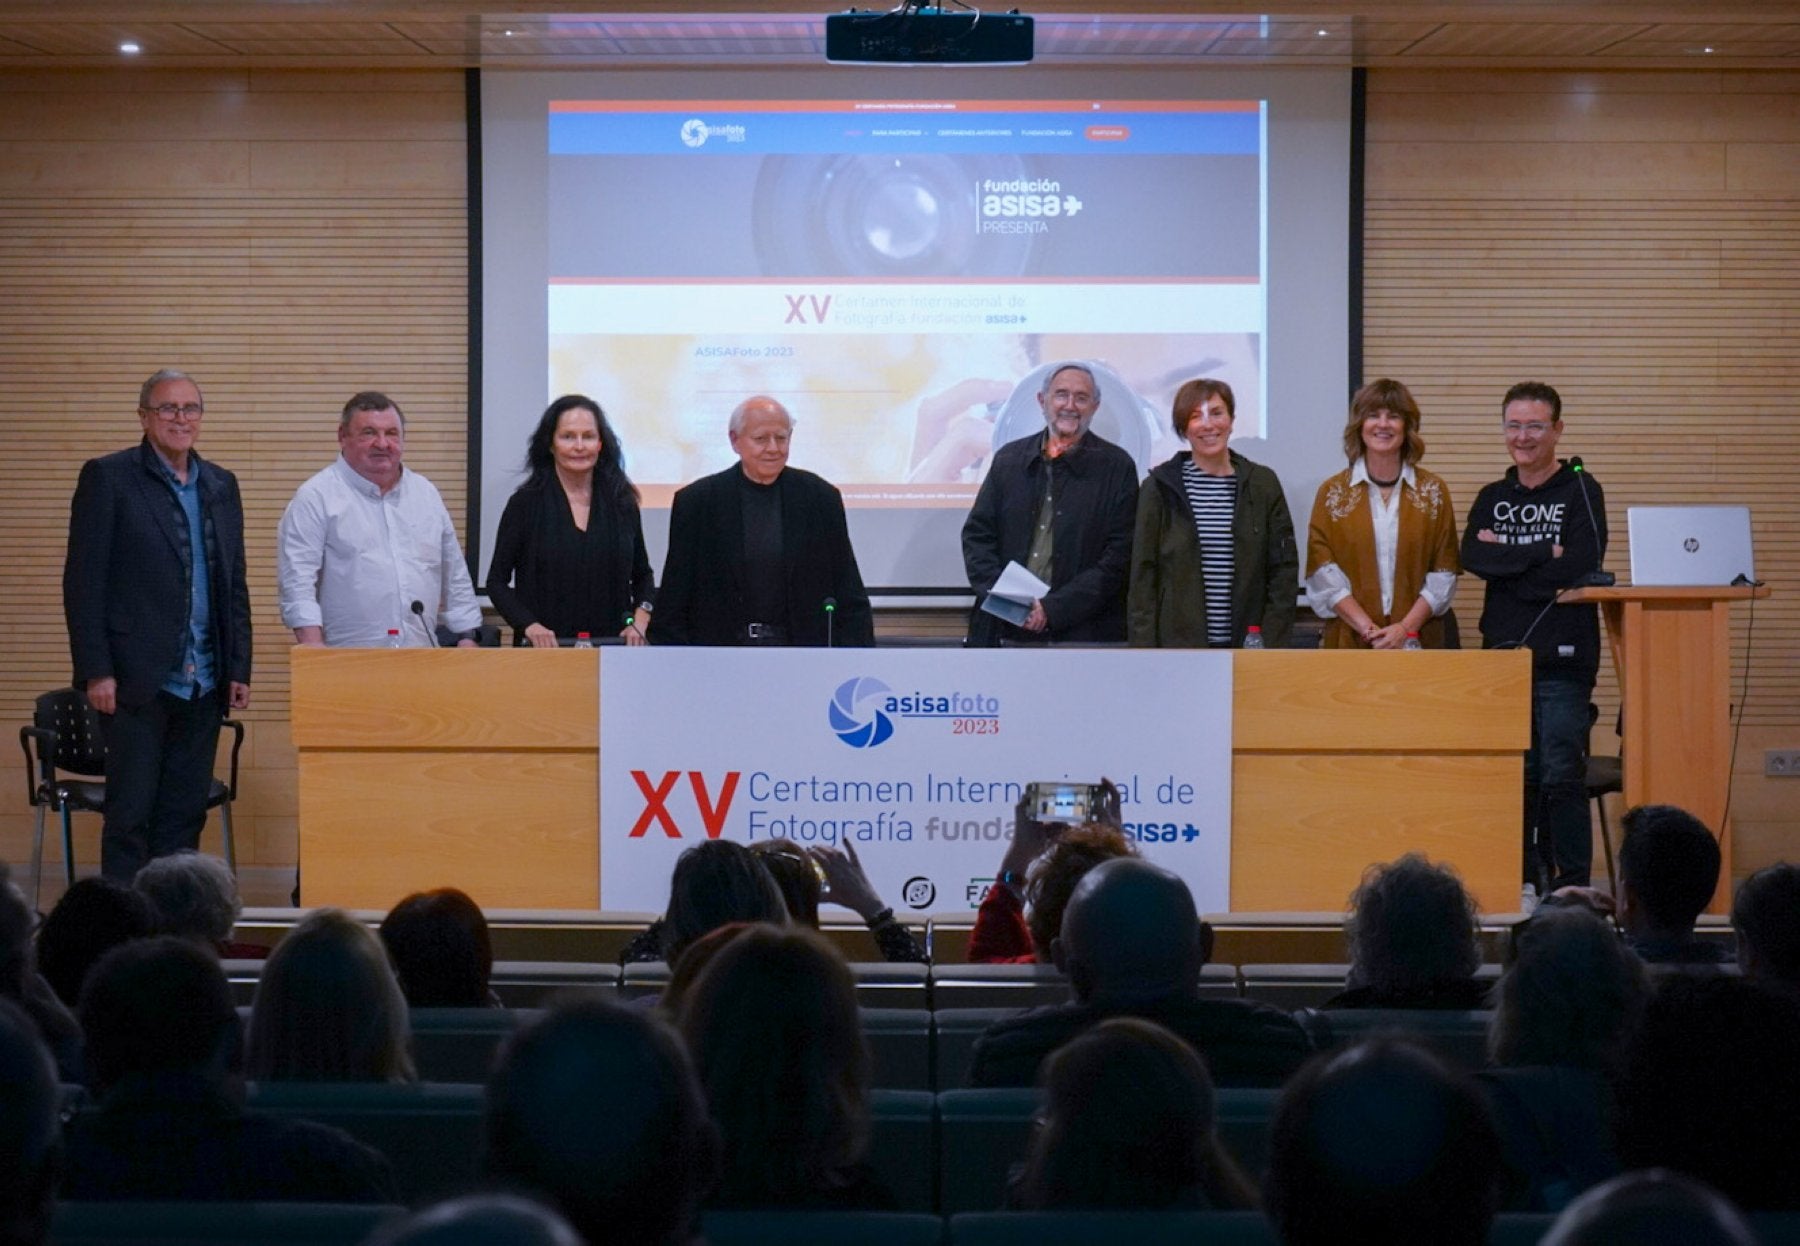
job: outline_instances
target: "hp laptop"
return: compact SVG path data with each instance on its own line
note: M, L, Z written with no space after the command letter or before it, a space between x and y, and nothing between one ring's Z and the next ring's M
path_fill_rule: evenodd
M1754 581L1750 511L1745 506L1641 506L1627 508L1632 580L1634 586L1719 586L1732 584L1739 575Z

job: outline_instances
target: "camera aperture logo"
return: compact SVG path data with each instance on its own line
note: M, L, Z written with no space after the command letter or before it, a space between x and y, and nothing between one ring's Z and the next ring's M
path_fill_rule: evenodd
M960 736L998 736L1001 726L1000 699L992 694L966 691L938 692L897 692L877 677L863 676L846 680L835 689L828 708L828 719L831 729L845 744L857 748L872 748L894 736L896 718L948 720L949 734Z
M746 138L746 128L740 124L711 125L698 118L690 118L681 125L679 133L681 142L689 148L700 148L711 138L730 143L743 143Z
M877 704L864 711L864 703L885 697L892 690L879 679L863 676L844 681L835 691L828 708L828 720L832 729L844 743L854 748L873 748L892 736L894 728L891 718Z

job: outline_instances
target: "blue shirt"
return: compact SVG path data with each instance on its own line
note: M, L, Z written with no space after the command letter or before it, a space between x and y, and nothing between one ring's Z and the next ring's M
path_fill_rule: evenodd
M159 453L157 462L185 517L189 540L187 564L190 588L190 609L181 660L162 685L162 690L183 699L194 699L212 690L216 683L211 625L209 568L206 553L199 485L202 463L196 458L190 457L186 482L182 482Z

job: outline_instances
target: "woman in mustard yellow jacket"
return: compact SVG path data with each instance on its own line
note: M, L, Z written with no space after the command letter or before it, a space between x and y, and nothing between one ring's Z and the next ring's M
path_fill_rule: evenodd
M1327 648L1402 649L1409 633L1417 632L1423 647L1444 646L1443 614L1450 608L1459 569L1456 523L1449 491L1441 478L1417 466L1425 448L1418 405L1403 383L1383 378L1363 386L1354 397L1344 433L1344 450L1350 466L1320 485L1309 524L1305 587L1309 606L1327 622L1322 645Z

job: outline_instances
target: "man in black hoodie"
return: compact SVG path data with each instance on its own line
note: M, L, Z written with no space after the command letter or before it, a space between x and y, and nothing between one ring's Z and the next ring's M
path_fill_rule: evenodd
M1598 608L1591 604L1559 604L1558 597L1600 568L1608 539L1602 489L1573 461L1558 460L1555 451L1563 429L1560 395L1542 382L1523 382L1510 388L1502 402L1503 430L1513 465L1502 479L1483 488L1471 508L1461 548L1464 568L1488 583L1480 627L1485 648L1529 647L1533 653L1532 745L1526 759L1524 879L1528 889L1550 888L1589 884L1592 841L1584 786L1591 699L1599 662Z

